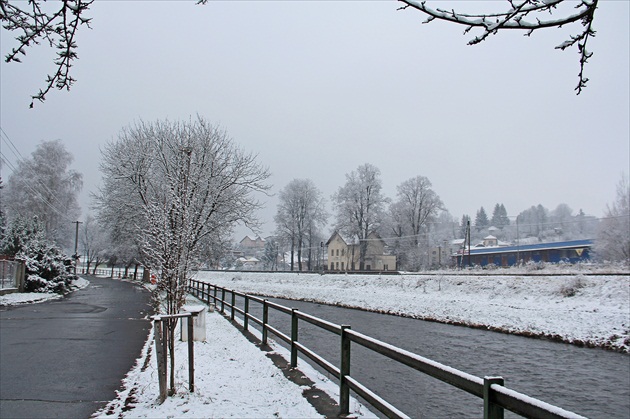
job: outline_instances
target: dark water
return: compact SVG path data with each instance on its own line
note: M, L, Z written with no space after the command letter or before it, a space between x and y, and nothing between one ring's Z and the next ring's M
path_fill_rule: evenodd
M630 356L598 349L580 348L571 345L468 328L298 301L269 299L285 306L294 308L334 323L351 325L352 329L428 358L477 376L503 376L507 387L579 414L595 418L630 418ZM395 362L353 343L352 348L351 375L408 415L415 418L458 417L463 418L483 416L483 400ZM300 320L299 341L335 365L339 365L340 342L339 337ZM270 309L270 324L289 335L291 316ZM250 307L253 315L261 318L258 304L252 303ZM506 411L506 417L516 416Z

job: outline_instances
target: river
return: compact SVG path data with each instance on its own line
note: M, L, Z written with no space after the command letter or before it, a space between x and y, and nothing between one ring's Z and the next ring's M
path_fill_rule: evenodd
M507 387L582 415L595 418L630 418L630 356L600 349L582 348L567 344L488 331L313 303L276 299L269 299L285 306L295 308L334 323L351 325L352 329L428 358L477 376L503 376ZM352 344L351 375L408 415L417 418L453 417L458 418L481 417L483 413L483 401L478 398L372 352L356 344ZM339 337L301 321L299 331L299 341L334 364L339 365ZM270 309L270 323L289 335L290 316ZM252 314L259 317L258 304L252 304ZM505 417L516 417L508 412Z

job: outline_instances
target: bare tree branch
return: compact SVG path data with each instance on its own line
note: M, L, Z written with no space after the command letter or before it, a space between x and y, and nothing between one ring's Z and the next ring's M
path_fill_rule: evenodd
M52 12L47 12L42 9L43 0L30 0L26 2L11 3L7 0L0 0L0 18L4 29L17 33L15 40L19 43L5 57L6 62L21 62L20 56L25 55L28 48L39 44L43 40L47 41L50 47L54 47L57 51L54 61L56 69L53 74L47 76L45 87L32 97L30 107L32 108L35 100L43 102L49 91L54 88L61 90L70 88L76 80L69 74L74 60L78 58L75 38L79 27L83 25L90 27L91 18L84 17L87 11L94 0L61 0L59 9Z
M557 28L578 22L583 26L580 32L555 48L563 50L575 45L580 55L580 70L578 76L579 82L575 89L579 95L588 81L583 70L589 58L593 55L586 47L588 39L595 36L595 32L592 27L593 18L599 0L583 0L575 6L575 12L555 19L553 14L558 14L558 6L568 0L507 0L509 7L506 12L471 14L459 13L454 10L447 10L429 7L426 1L408 0L397 0L404 4L399 10L413 8L429 16L423 23L428 23L437 19L466 26L464 35L474 28L481 28L483 32L469 41L468 45L476 45L502 30L524 30L526 36L530 36L535 30L547 28Z

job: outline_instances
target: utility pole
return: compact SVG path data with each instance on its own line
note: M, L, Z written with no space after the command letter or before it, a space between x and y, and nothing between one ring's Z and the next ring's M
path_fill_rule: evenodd
M75 261L74 268L74 273L76 276L77 272L77 266L79 258L78 253L78 244L79 224L83 223L82 222L78 221L75 221L76 226L75 233L75 246L74 253L73 257Z

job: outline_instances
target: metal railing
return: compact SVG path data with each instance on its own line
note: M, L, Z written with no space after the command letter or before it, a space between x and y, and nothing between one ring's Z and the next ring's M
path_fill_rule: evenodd
M261 327L262 343L267 344L269 332L290 345L290 364L292 368L297 366L298 353L302 353L338 380L340 393L339 402L341 415L348 415L350 404L350 389L383 414L391 418L407 418L408 416L364 385L350 375L351 346L352 342L480 398L484 400L484 419L503 419L505 409L525 417L538 418L584 418L582 416L520 393L505 387L503 377L477 377L352 330L350 326L335 324L303 312L257 297L196 280L189 280L189 292L208 304L212 303L226 316L225 308L229 308L229 318L234 321L236 312L241 315L244 329L248 330L250 320ZM300 319L304 321L339 336L341 341L341 355L338 367L299 342L298 329ZM283 333L269 323L269 309L276 310L291 316L291 330L290 335ZM252 302L262 305L262 319L251 314L250 307ZM236 296L243 298L243 309L236 305Z

